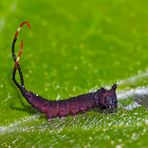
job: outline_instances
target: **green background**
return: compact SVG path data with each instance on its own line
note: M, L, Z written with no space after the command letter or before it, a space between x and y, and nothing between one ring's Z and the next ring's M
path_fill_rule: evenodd
M30 31L25 25L21 32L16 47L18 50L20 39L24 40L25 45L22 57L20 61L24 75L26 87L30 90L52 100L62 99L88 92L97 89L102 86L109 88L114 82L118 82L125 80L118 88L118 92L148 85L148 78L145 77L131 83L125 81L130 77L145 72L148 67L148 3L144 0L64 0L38 0L34 1L18 0L4 0L0 2L0 147L29 147L33 146L38 147L109 147L146 147L148 136L148 113L144 107L140 107L130 111L124 109L123 104L128 105L132 98L121 101L117 113L111 114L104 114L93 111L74 117L70 116L63 119L57 118L48 123L43 115L32 109L22 97L12 82L11 76L13 65L11 54L11 43L16 30L22 21L28 20L33 28Z

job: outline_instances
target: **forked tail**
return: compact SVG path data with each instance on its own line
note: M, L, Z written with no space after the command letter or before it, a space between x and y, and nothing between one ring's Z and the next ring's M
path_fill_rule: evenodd
M18 54L18 56L16 56L15 51L15 44L17 40L17 38L21 29L24 24L26 24L28 28L31 28L31 24L30 26L29 22L25 21L21 23L15 34L12 44L12 55L14 62L14 66L12 75L12 79L16 86L17 86L21 91L23 87L24 89L24 80L23 75L19 62L19 60L21 56L23 49L23 40L21 40L20 47ZM18 83L15 77L16 77L16 73L17 69L19 74L20 80L20 82L21 84Z

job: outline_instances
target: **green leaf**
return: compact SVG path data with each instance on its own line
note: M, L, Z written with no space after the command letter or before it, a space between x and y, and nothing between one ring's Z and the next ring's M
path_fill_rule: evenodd
M20 62L24 76L26 87L30 90L50 100L64 99L91 91L99 88L102 86L110 87L115 82L119 83L118 91L118 95L134 88L143 86L147 88L148 84L147 70L148 52L148 44L147 40L148 36L147 26L148 26L147 12L148 2L135 0L121 0L117 1L113 0L71 0L73 1L66 0L62 1L58 0L43 0L33 1L17 0L9 1L4 0L0 2L0 54L0 118L0 146L3 147L98 147L146 147L148 144L147 140L148 136L148 113L146 108L142 106L131 110L126 110L124 107L129 105L135 101L134 96L127 97L125 101L119 100L119 107L117 112L112 114L108 114L92 111L79 115L75 117L69 116L63 119L59 118L54 119L48 122L45 117L33 109L20 94L14 85L11 79L11 75L14 64L11 55L11 45L13 37L17 28L22 21L27 20L31 23L32 28L30 31L25 25L21 31L17 42L16 49L18 52L20 39L23 39L25 44L23 54Z

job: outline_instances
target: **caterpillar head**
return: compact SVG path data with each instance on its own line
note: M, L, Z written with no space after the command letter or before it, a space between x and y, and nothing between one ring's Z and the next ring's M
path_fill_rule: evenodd
M117 84L114 84L110 90L108 90L102 87L98 92L99 92L98 105L99 106L101 110L106 110L110 112L114 112L117 108L117 99L116 92Z

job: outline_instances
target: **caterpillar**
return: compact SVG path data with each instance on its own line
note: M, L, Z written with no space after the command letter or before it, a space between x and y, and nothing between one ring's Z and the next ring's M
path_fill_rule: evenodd
M68 115L76 115L79 113L84 113L94 108L98 108L101 110L107 109L111 111L111 112L116 110L117 108L117 99L116 92L117 84L113 84L111 88L111 89L108 90L102 87L96 91L91 93L84 94L63 100L52 101L44 98L26 89L24 82L23 74L19 62L20 58L22 54L23 48L24 47L23 40L21 40L20 47L19 51L17 56L16 57L15 50L15 45L20 31L22 27L26 24L28 28L32 28L29 22L25 21L20 24L20 25L15 34L12 43L12 57L14 62L14 66L12 74L12 79L17 88L19 89L22 95L32 107L36 109L40 112L45 114L48 120L49 120L55 117L64 117ZM19 75L20 80L20 84L16 79L16 74L17 70Z

